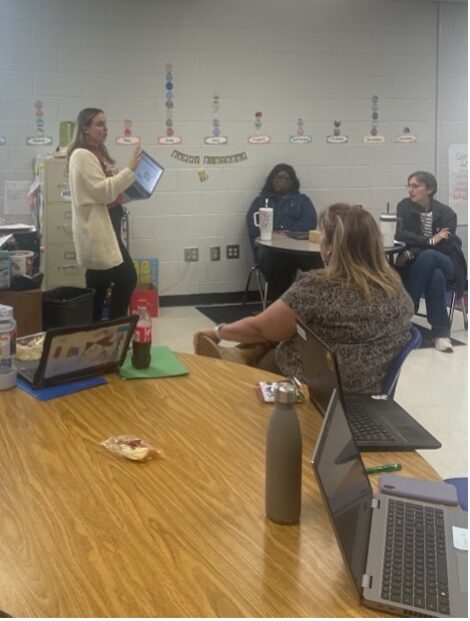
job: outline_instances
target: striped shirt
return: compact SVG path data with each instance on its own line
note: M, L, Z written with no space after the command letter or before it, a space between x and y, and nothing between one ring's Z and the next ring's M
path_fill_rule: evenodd
M422 234L427 238L433 237L432 228L432 222L433 216L432 211L424 211L420 212L421 228Z

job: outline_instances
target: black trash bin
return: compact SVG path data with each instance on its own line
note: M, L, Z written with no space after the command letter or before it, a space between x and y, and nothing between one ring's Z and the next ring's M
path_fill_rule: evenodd
M43 330L55 327L62 327L88 324L93 322L93 306L95 291L94 289L65 286L52 289L43 293Z

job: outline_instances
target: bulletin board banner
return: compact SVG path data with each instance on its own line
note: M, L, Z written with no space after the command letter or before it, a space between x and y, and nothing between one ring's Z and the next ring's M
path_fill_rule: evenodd
M458 224L468 224L468 148L467 144L451 144L449 148L449 205L457 214Z

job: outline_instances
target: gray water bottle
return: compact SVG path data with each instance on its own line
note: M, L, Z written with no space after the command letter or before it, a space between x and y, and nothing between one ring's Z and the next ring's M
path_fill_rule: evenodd
M279 383L275 389L275 404L268 427L266 447L266 514L269 519L280 524L294 524L299 522L301 510L302 454L302 442L300 426L294 406L296 395L295 387L287 383Z

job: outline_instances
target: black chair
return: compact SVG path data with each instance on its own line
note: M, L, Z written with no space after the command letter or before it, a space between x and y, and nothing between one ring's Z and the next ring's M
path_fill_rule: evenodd
M260 296L260 300L262 304L263 310L265 310L267 306L268 286L268 282L265 278L259 266L255 263L250 269L247 279L243 296L242 300L242 304L246 304L249 289L253 275L255 275L257 284L258 291Z

